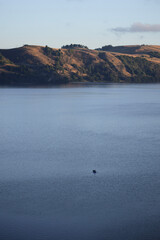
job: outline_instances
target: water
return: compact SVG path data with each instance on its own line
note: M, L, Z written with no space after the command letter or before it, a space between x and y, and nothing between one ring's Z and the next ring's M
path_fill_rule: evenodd
M160 234L160 132L160 84L140 85L111 85L80 87L40 89L10 89L4 88L0 90L0 217L0 239L5 240L91 240L160 240ZM92 173L93 168L97 170L97 175Z

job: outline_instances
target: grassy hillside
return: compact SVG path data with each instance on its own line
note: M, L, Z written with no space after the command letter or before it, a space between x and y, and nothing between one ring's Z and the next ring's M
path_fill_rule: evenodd
M121 46L115 47L109 46L105 46L100 49L95 50L91 50L84 46L74 44L76 45L64 46L60 49L54 49L47 46L46 47L26 45L20 48L0 50L0 85L11 85L15 86L34 85L49 85L73 82L149 82L160 82L160 46L151 46L147 45L137 46Z

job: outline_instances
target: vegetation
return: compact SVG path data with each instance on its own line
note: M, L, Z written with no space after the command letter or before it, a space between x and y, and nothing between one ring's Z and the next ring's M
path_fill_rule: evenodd
M97 48L96 50L107 51L112 51L114 47L111 45L106 45L101 48Z
M109 54L104 51L98 51L92 50L84 51L79 47L87 49L86 47L78 44L72 44L63 47L62 49L54 49L47 46L43 47L35 46L30 46L8 50L0 50L0 86L5 85L9 85L16 86L25 85L29 86L34 85L50 85L74 82L81 82L85 81L94 82L139 82L137 83L146 82L160 82L160 51L148 51L147 45L141 54L141 58L134 54L131 57L131 53L127 54L110 52ZM109 45L102 48L105 49L117 48ZM128 51L136 51L131 47L127 47ZM148 60L147 54L148 54L152 57ZM156 63L153 57L157 58ZM124 50L120 46L119 49Z
M49 57L60 56L61 54L61 50L60 49L58 50L54 50L46 45L43 50L44 50L44 54Z
M0 65L9 64L12 62L7 59L0 53Z
M106 45L101 48L96 49L96 50L101 51L106 51L115 52L124 53L133 54L137 52L135 51L139 49L143 46L145 45L126 46L115 46L115 47L111 45Z
M132 77L131 79L135 78L134 81L139 82L146 82L144 81L151 82L159 82L160 80L160 65L152 63L143 58L139 57L132 57L126 56L120 55L122 56L118 56L118 57L124 64L127 70L131 75L132 73Z
M148 53L150 56L151 57L160 58L160 52L148 52Z
M112 69L106 61L106 63L104 62L105 63L100 63L93 65L89 65L88 70L89 75L92 80L93 78L93 81L102 82L117 82L121 79L117 77L119 76L118 75L117 72Z
M69 44L71 45L66 45L62 46L62 49L72 49L79 48L88 49L88 47L80 44Z

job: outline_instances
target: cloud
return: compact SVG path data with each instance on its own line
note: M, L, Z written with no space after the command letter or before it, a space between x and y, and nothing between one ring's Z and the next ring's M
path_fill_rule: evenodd
M129 27L121 27L113 28L112 31L121 33L125 33L130 32L130 33L145 32L160 32L160 24L145 24L139 23L135 23L133 24Z

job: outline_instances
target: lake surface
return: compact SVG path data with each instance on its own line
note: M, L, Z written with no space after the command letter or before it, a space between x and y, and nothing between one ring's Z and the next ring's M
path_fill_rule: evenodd
M1 88L0 93L0 239L5 240L160 240L160 234L160 108L160 84L146 84L128 85L109 85L55 88L25 89L21 88L17 89ZM97 175L92 173L93 168L97 170Z

